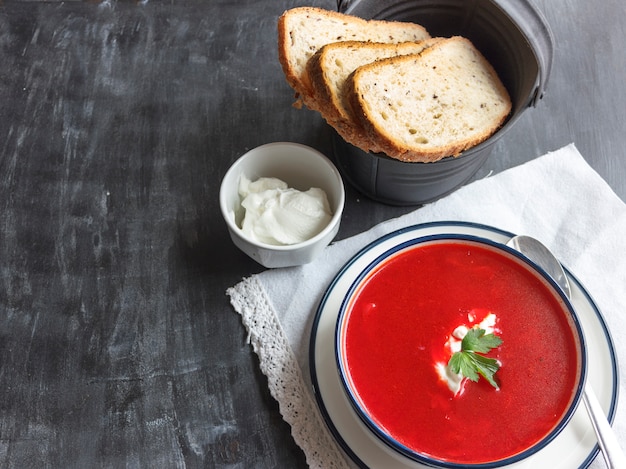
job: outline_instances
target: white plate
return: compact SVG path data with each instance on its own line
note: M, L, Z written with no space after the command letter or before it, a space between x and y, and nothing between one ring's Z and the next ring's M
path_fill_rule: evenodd
M394 469L416 469L427 467L395 452L375 436L362 422L353 409L344 392L337 369L335 355L335 329L341 303L346 293L361 271L378 256L401 243L425 236L445 234L462 234L482 237L497 242L506 243L512 234L484 225L459 222L437 222L407 227L385 236L367 246L343 267L329 286L318 308L313 327L310 346L311 375L318 404L329 428L343 449L356 464L363 467ZM587 348L587 379L596 393L611 422L617 405L618 383L618 369L612 339L600 312L590 296L576 278L567 270L572 289L572 300L584 332ZM597 441L585 409L581 403L567 426L553 441L536 453L522 461L506 466L515 469L544 467L569 469L577 467L584 468L590 464L598 453Z

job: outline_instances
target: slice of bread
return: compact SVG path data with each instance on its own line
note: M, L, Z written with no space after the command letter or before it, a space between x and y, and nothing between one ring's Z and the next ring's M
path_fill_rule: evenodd
M447 156L457 156L463 151L487 139L504 123L512 107L509 95L493 68L467 38L453 37L438 42L418 55L408 55L385 59L358 68L347 80L348 97L354 114L375 142L388 156L405 161L427 162L436 161Z
M306 74L306 63L324 44L350 40L392 43L411 41L419 41L430 37L425 28L414 23L363 19L357 17L315 7L298 7L285 11L278 19L278 50L279 60L287 81L306 105L316 109L315 102L310 83Z
M377 151L368 140L361 127L353 117L345 92L346 81L350 74L360 67L382 59L400 55L417 54L442 39L440 38L432 38L417 42L405 42L397 44L391 44L355 41L347 41L327 44L317 51L308 61L306 71L312 87L318 110L327 122L347 141L362 148L366 147L373 151Z

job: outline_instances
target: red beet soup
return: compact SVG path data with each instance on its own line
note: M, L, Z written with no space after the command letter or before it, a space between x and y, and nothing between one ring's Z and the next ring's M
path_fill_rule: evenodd
M579 329L565 302L548 281L517 256L488 244L470 240L444 239L417 243L386 258L373 268L357 286L340 317L339 338L340 368L358 410L384 439L395 441L411 454L453 464L484 464L513 458L552 434L566 416L570 416L579 394L583 373L583 347ZM497 389L482 377L476 382L463 379L456 393L439 371L453 353L454 332L459 327L485 326L503 341L485 355L497 359L500 367L495 376Z

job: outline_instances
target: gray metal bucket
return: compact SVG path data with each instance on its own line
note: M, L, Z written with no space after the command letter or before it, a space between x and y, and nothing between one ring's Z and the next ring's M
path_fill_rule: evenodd
M390 158L383 154L368 153L346 142L336 132L333 137L333 147L336 163L344 178L364 195L381 202L394 205L417 205L430 202L450 193L468 181L478 170L490 155L494 145L514 124L526 109L537 105L545 91L552 66L553 52L553 36L548 24L538 10L527 0L360 0L344 1L338 0L338 8L341 12L369 19L379 19L415 22L425 27L433 37L459 35L469 38L494 67L511 96L513 108L508 121L489 139L455 157L448 157L433 163L409 163Z

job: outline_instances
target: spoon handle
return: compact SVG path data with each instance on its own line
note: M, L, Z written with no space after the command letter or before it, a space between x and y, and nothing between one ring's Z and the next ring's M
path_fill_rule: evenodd
M609 469L626 469L626 457L622 451L615 435L593 390L587 385L584 390L583 395L583 401L587 409L591 421L597 436L599 446Z

